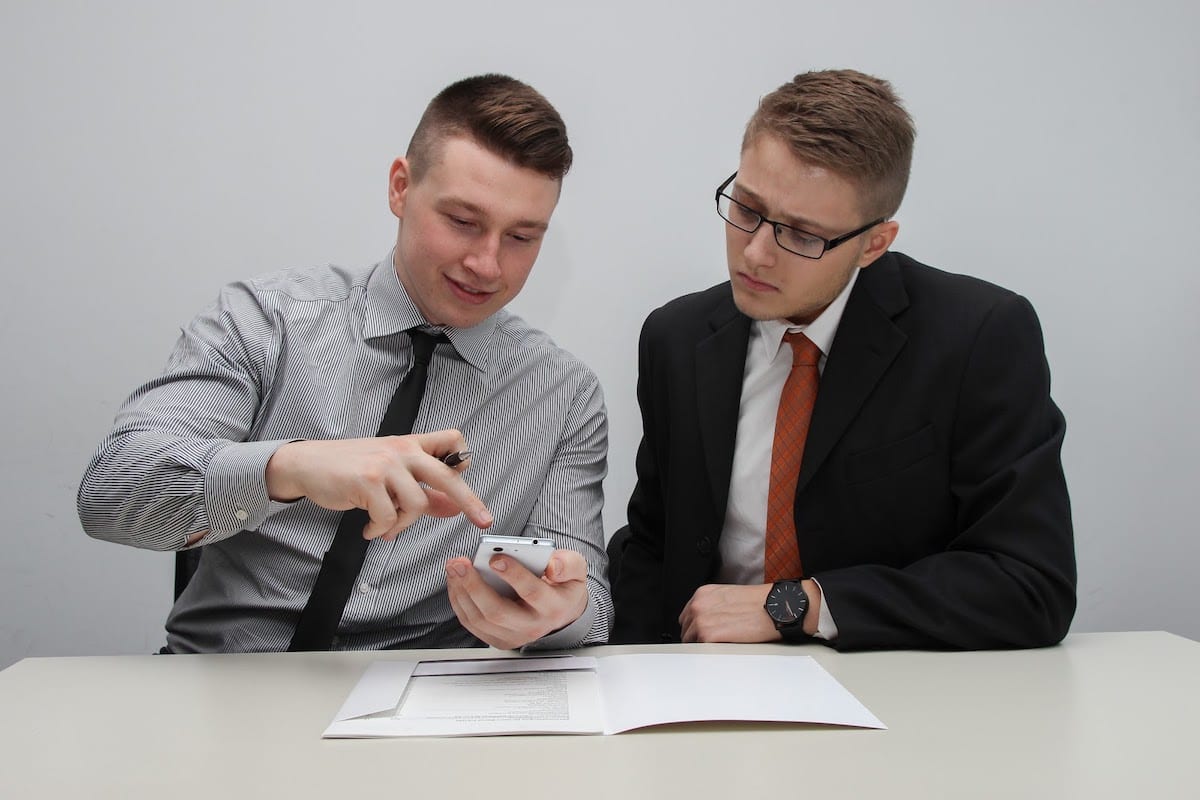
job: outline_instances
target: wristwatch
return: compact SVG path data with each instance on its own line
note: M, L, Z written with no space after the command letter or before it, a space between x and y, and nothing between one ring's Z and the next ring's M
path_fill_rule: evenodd
M769 593L764 606L765 611L772 620L776 629L785 635L803 635L803 621L809 606L809 600L799 580L783 580L775 583Z

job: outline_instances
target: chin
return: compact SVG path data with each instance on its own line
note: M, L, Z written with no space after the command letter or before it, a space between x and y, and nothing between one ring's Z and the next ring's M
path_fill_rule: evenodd
M755 302L752 296L747 296L734 288L733 293L734 302L739 311L754 320L763 321L778 319L782 316L777 309L770 308L767 304Z
M468 310L464 309L457 309L442 315L445 325L458 329L471 328L481 323L493 314L497 309L489 307L485 310L477 308Z

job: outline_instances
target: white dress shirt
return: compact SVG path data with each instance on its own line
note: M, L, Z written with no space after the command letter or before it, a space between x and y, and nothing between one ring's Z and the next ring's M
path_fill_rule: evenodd
M784 347L783 338L788 331L804 333L821 351L818 368L823 373L845 306L858 275L857 269L843 290L819 316L807 325L794 325L784 320L757 321L752 325L747 351L727 509L719 544L721 563L717 576L718 583L751 585L764 583L764 553L772 448L776 418L783 387L791 370L793 360L791 346ZM820 608L817 637L827 639L836 638L837 628L827 602L823 600Z

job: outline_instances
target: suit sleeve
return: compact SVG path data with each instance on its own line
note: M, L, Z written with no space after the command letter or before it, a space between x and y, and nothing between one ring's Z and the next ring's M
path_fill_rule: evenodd
M663 608L664 517L663 483L658 455L660 439L666 432L660 430L656 417L655 399L663 396L655 387L656 380L654 351L656 342L653 327L655 316L651 315L643 327L639 343L639 365L637 393L643 428L643 435L636 456L637 481L628 507L629 538L623 552L616 585L613 590L615 616L612 643L659 643L663 626L659 619Z
M951 436L948 491L955 510L955 529L947 547L902 568L873 565L852 566L816 574L840 630L834 646L842 650L873 648L927 648L970 649L1047 646L1065 637L1076 607L1076 575L1070 507L1060 456L1066 422L1050 397L1049 372L1037 316L1025 298L1010 294L983 319L965 363Z

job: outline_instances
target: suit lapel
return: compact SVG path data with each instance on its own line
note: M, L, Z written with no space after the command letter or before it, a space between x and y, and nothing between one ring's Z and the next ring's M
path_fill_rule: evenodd
M889 253L861 272L848 300L823 372L803 457L797 492L802 491L822 464L857 414L862 405L905 344L907 337L892 321L892 317L908 305L907 294L901 281L896 257Z
M716 511L719 516L717 523L719 529L725 514L734 455L745 361L751 320L737 310L730 293L725 302L708 318L712 334L698 342L695 348L697 389L697 406L701 444Z

